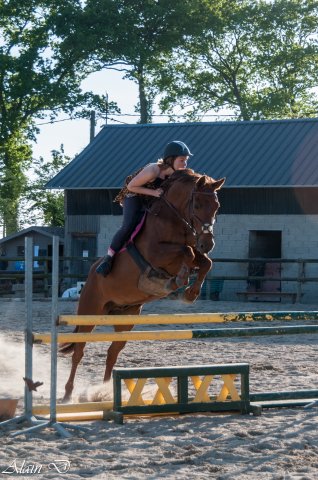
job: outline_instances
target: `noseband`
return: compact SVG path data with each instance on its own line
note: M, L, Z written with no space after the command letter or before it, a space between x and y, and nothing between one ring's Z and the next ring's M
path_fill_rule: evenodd
M213 217L212 223L204 223L194 212L193 203L194 205L194 195L196 194L212 196L216 197L216 193L214 191L213 193L196 191L193 190L190 201L189 206L190 219L192 220L194 217L201 225L201 232L198 233L195 229L196 235L199 235L203 233L209 233L213 235L213 227L215 222L215 218ZM193 226L193 222L191 221L192 226Z
M194 212L194 195L201 194L199 195L217 196L215 192L212 193L208 192L203 192L197 191L193 188L190 199L189 204L189 217L190 221L183 217L174 205L172 204L163 196L161 198L166 204L175 214L188 228L196 239L202 234L211 234L213 238L213 228L215 221L214 217L212 223L206 223L201 220ZM195 219L198 221L201 227L201 231L197 231L194 225L193 219Z

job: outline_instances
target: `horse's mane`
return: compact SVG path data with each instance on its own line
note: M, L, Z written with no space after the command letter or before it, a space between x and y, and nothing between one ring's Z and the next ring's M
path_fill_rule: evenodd
M190 183L194 185L200 178L204 176L206 180L204 185L209 184L211 181L210 177L196 173L191 169L185 169L181 170L176 171L162 183L161 188L166 192L170 187L173 183L177 182L185 184L189 184Z

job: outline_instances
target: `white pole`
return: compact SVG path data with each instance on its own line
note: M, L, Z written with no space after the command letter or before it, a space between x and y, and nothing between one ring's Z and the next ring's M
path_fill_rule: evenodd
M52 305L51 328L51 379L50 402L50 419L51 423L56 423L56 411L57 389L57 332L58 310L58 295L59 273L59 236L53 236L52 270Z
M33 267L33 237L25 237L25 304L26 308L25 312L26 316L25 339L25 378L33 380L33 364L32 360L33 354L33 344L32 335L33 331L32 306L33 283L32 279ZM25 391L24 395L25 409L25 415L28 417L32 417L32 392L25 382Z

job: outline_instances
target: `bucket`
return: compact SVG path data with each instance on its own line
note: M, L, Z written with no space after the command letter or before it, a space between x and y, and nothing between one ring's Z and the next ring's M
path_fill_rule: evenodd
M13 418L15 415L16 410L18 402L18 399L0 398L0 421L2 421Z

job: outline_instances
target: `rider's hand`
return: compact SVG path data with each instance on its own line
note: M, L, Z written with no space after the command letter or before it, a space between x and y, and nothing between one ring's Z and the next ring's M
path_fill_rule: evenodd
M158 198L163 194L163 190L160 188L153 190L153 196L158 197Z

